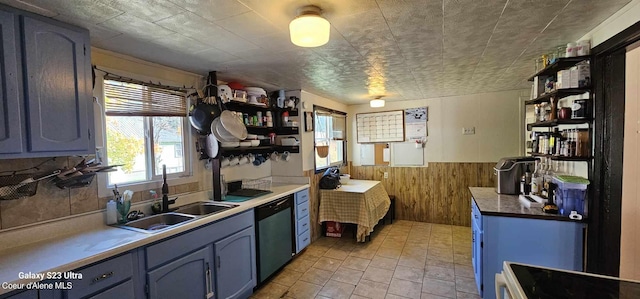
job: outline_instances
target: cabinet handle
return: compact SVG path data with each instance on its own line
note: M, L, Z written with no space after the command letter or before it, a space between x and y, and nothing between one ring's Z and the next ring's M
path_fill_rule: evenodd
M306 227L307 225L307 223L305 223L301 226Z
M305 209L302 209L302 212L307 211L306 207Z
M207 299L212 298L214 297L214 293L212 289L211 272L210 268L209 263L206 263L206 269L205 273L206 277L206 284L207 292L206 297Z
M108 278L114 275L113 271L109 272L108 272L96 277L91 281L94 283L95 283Z
M309 239L307 238L303 239L303 241L305 242Z
M474 215L474 218L477 219L478 219L478 215Z

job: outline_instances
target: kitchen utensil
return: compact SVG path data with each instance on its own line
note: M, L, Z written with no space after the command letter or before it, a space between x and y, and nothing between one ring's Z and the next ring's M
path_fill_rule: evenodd
M221 167L228 167L230 164L230 157L226 157L224 158L220 161L221 165Z
M206 153L209 158L214 158L218 155L219 147L218 142L215 138L215 135L211 134L207 136L206 141Z
M558 118L561 119L570 119L571 117L572 109L569 107L562 107L558 112Z
M248 134L246 140L254 140L258 139L258 135L252 134Z
M231 89L228 85L218 85L218 96L225 102L226 102L230 101L233 97L233 95Z
M316 146L316 150L317 154L320 158L326 158L328 155L328 146L326 145L322 145L320 146Z
M284 161L289 161L291 157L290 154L290 152L286 151L284 151L281 156L281 159Z
M258 166L265 162L267 160L261 155L257 155L252 163L254 164L252 165Z
M192 126L201 134L205 135L211 133L211 124L214 119L220 114L220 110L216 106L206 103L202 100L198 99L196 104L192 105L189 110L189 120Z
M284 102L286 98L285 95L285 91L283 90L279 90L278 92L277 103L277 107L282 108L284 108L285 107Z
M234 148L239 146L239 141L235 141L233 142L221 142L221 147L226 148Z
M260 144L260 140L250 140L249 143L250 141L250 146L255 147L259 146Z
M31 174L16 174L8 176L4 176L0 177L0 181L3 185L0 189L0 199L15 199L35 195L37 188L38 182L56 175L60 173L60 170L56 170L52 172L48 172L43 175Z
M244 85L238 82L229 82L227 85L232 89L236 90L240 90L244 89Z
M248 147L252 146L252 142L250 141L243 141L239 143L239 146L242 147Z
M245 125L235 117L230 111L226 110L221 112L220 118L220 123L229 134L238 139L243 140L247 138L248 133Z
M289 137L280 139L280 142L282 146L297 146L299 143L298 139L295 137L291 136Z
M231 166L235 166L240 164L240 161L238 157L230 157L229 161L229 165Z
M216 138L217 139L222 142L234 142L239 140L235 137L225 130L221 123L221 122L220 118L216 118L213 122L211 126L212 132Z
M270 155L270 159L275 162L279 161L280 157L279 158L279 153L275 151Z

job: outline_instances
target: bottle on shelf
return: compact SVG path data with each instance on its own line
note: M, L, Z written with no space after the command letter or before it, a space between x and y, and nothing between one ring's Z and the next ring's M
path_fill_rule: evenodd
M527 195L531 193L531 188L532 174L529 165L527 163L524 178L525 176L524 189L524 194Z
M539 195L541 190L542 184L542 177L541 170L542 162L538 159L535 163L534 167L534 171L531 178L531 194L534 195Z

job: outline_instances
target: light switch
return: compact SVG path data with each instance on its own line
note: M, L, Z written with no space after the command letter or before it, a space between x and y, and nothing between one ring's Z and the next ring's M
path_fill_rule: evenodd
M475 127L465 127L467 128L463 128L463 135L474 135L475 133Z

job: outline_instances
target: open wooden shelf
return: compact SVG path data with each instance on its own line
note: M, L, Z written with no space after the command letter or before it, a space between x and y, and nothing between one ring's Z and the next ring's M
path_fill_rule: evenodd
M556 75L559 70L563 70L573 66L583 61L590 59L590 56L577 56L579 57L574 57L560 58L555 62L549 65L543 69L539 71L534 75L527 80L534 81L535 76L549 76Z
M554 127L560 125L570 125L585 124L589 123L593 120L589 118L585 118L587 119L558 119L550 121L539 122L527 124L527 130L530 130L529 131L534 127Z
M581 88L558 89L548 93L541 95L534 99L525 101L525 105L530 105L550 102L550 99L553 98L560 99L569 96L575 95L579 95L591 91L591 87L583 87Z
M562 161L583 161L587 162L592 160L594 158L590 156L588 157L574 157L558 156L546 154L534 153L527 153L534 157L542 157L551 158L551 160Z

